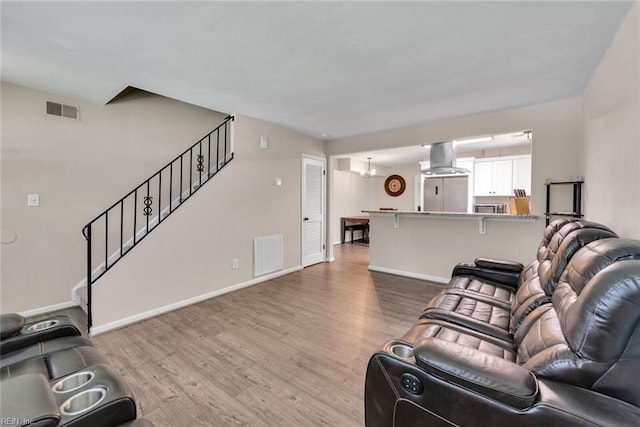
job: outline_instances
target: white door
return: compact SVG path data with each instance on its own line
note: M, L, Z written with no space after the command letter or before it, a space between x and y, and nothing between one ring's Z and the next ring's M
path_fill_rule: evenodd
M308 156L303 156L302 161L302 230L301 234L302 238L301 246L302 258L302 266L304 267L321 262L325 261L325 204L326 182L326 159L319 158Z

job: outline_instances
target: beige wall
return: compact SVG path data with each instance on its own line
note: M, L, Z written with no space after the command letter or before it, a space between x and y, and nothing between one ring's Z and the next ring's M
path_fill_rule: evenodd
M419 246L403 243L404 231L388 231L395 234L383 234L372 225L372 237L370 260L371 265L404 271L444 277L456 263L464 260L469 261L480 255L498 254L501 247L509 247L508 258L525 261L533 260L544 226L545 192L544 179L548 177L558 180L565 180L582 174L581 99L575 98L550 103L436 122L353 137L327 143L327 155L338 155L387 148L400 147L481 135L503 133L525 129L533 129L534 141L532 147L532 213L540 217L533 223L514 223L492 222L485 235L478 237L478 225L476 221L460 222L453 220L421 220L429 227L437 227L445 232L438 237L468 248L468 252L441 249L437 242L427 242L427 228L421 235L419 222L412 231L413 239L423 243L422 250L418 255L415 249Z
M258 120L237 115L235 122L234 159L216 177L214 182L205 186L174 215L170 217L147 239L95 285L94 324L98 327L129 317L220 290L235 285L253 280L253 237L284 234L284 270L295 268L301 265L300 242L301 207L300 202L302 153L324 157L324 142ZM269 137L270 148L264 151L259 148L260 135ZM232 258L239 258L239 269L232 269ZM273 186L275 177L282 179L282 187Z
M405 211L414 211L415 175L420 173L420 168L417 162L414 164L404 165L386 168L385 176L375 178L375 202L374 209L378 209L382 207L387 208L393 208ZM402 176L406 183L406 187L404 193L399 196L392 197L387 194L384 188L384 183L387 177L394 174Z
M2 82L2 144L1 148L2 184L2 236L17 235L17 241L1 246L2 264L2 312L28 310L70 301L70 290L85 277L85 241L80 231L87 222L221 122L223 114L147 93L137 93L106 106L64 97ZM45 115L45 100L80 106L80 121L76 121ZM27 193L40 193L41 207L26 207Z
M331 203L331 211L330 216L333 222L332 231L330 242L333 244L340 243L342 238L340 234L341 229L340 218L346 216L351 216L364 215L361 210L373 209L375 205L375 179L363 178L357 173L330 168L331 172L331 192L332 196ZM356 239L361 237L361 232L356 232ZM347 241L350 241L350 234L346 234Z
M585 92L583 100L584 128L584 173L586 185L585 206L589 218L609 225L622 237L640 238L640 222L638 218L640 211L640 4L636 3L631 9L594 74Z

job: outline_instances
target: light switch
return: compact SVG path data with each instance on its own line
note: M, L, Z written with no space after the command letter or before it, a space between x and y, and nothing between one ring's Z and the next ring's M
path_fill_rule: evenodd
M260 148L263 149L268 149L269 147L269 140L267 136L260 136Z
M32 207L37 207L40 205L39 194L28 194L27 199L27 206Z
M282 179L280 178L274 178L273 181L273 185L276 186L281 187L282 185Z

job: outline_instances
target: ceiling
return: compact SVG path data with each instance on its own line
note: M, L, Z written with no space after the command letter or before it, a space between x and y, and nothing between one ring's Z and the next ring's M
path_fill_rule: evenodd
M580 96L633 1L588 1L354 2L24 2L2 1L2 80L103 104L129 85L210 109L260 118L320 138L331 139L448 118Z

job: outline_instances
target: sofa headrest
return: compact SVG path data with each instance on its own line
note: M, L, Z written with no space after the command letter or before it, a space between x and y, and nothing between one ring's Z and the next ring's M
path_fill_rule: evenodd
M612 363L619 359L623 352L630 350L636 352L635 358L640 358L640 346L628 346L632 335L640 333L639 325L640 317L640 241L627 239L604 239L589 244L575 254L564 273L552 297L552 301L565 337L572 351L582 358L604 363ZM630 358L628 353L624 358Z
M601 224L589 221L580 220L568 223L561 227L552 237L547 250L548 259L540 261L538 267L538 273L540 277L542 288L548 296L552 295L559 280L564 270L576 252L587 244L594 241L606 238L618 237L615 233L607 227Z
M547 256L548 247L549 243L556 232L561 228L568 223L576 221L576 219L570 218L562 218L553 221L546 227L543 234L543 238L538 248L537 255L537 260L540 261L547 259L548 255Z

